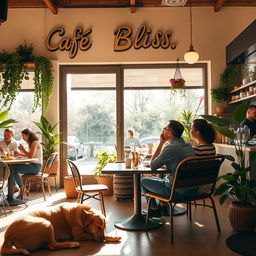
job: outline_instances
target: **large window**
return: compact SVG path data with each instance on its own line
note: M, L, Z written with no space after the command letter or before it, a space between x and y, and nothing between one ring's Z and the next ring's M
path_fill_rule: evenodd
M61 144L61 155L63 160L67 157L76 160L78 165L84 164L92 168L84 168L81 170L90 170L95 167L97 161L96 154L107 150L110 152L117 152L117 159L122 160L124 155L123 148L127 129L130 127L134 128L140 140L150 137L159 137L160 132L169 120L173 119L180 120L182 111L190 110L195 114L204 114L207 103L207 97L206 71L206 64L196 64L192 66L185 64L180 65L182 77L186 80L186 89L181 91L176 91L170 90L170 79L174 77L175 69L175 64L171 65L123 65L89 66L61 66L60 71L60 79L61 97L60 114L62 141L67 141L67 144Z

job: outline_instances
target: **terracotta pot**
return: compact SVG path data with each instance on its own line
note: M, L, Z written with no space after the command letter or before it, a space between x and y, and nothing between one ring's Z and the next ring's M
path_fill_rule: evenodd
M77 198L78 194L75 188L75 183L74 185L73 177L71 176L65 176L64 179L64 187L66 195L67 198L69 199L73 198Z
M227 107L225 106L216 106L216 111L217 115L220 115L226 113L227 109Z
M103 184L107 186L108 188L108 190L103 192L104 197L105 196L109 196L113 195L113 177L95 177L96 181L97 179L98 184Z
M230 206L229 216L231 225L235 231L252 231L255 229L256 225L256 207L252 205L250 206L242 206L237 204L237 202L232 202L232 204Z

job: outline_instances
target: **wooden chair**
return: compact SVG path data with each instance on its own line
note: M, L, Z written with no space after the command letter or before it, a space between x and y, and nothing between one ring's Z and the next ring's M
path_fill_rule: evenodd
M4 193L4 189L7 187L8 179L10 175L10 170L7 164L0 162L0 197L2 202L2 206L4 210L5 216L7 216L6 207L11 213L11 210L9 206L9 204L6 197Z
M217 228L219 233L221 232L217 213L214 201L212 197L214 190L220 167L224 159L222 156L207 156L205 157L192 157L184 159L177 167L175 172L173 176L173 183L171 189L170 196L168 197L161 196L153 193L145 193L149 198L148 205L148 209L146 219L146 230L148 224L150 204L153 198L160 200L169 204L170 208L171 222L171 242L173 243L174 238L173 232L174 234L173 215L174 205L178 203L186 203L188 206L188 213L191 222L191 205L194 205L194 201L209 198L211 202L211 205L197 203L197 206L203 206L212 208L214 213ZM180 192L185 189L190 189L195 193L182 193Z
M101 209L101 210L105 217L106 215L105 210L103 193L101 192L108 190L108 188L106 185L98 184L92 184L82 185L82 182L80 173L78 167L72 161L68 160L67 161L69 166L72 173L73 178L76 190L78 193L77 202L84 203L82 202L88 199L93 198L100 201ZM94 193L93 195L89 195L88 193Z
M53 153L49 156L44 165L42 171L35 175L32 174L22 175L22 177L24 181L24 185L26 189L28 195L30 191L30 187L32 183L35 183L40 185L41 186L44 199L45 202L46 200L45 189L45 185L47 185L49 194L50 194L51 197L51 191L49 181L48 179L50 175L55 161L56 161L58 154L58 152L54 152L56 153Z

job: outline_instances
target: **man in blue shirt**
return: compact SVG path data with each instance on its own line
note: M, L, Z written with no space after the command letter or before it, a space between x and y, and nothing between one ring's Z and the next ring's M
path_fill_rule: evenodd
M154 177L146 178L142 179L141 184L143 193L152 192L164 196L169 197L171 188L172 181L172 177L178 164L185 158L195 156L195 153L190 143L184 141L181 137L184 130L183 125L179 122L174 120L170 120L168 125L164 129L160 136L160 142L151 160L151 169L155 170L165 165L170 172L166 177L162 178ZM150 211L150 215L156 217L160 217L161 213L159 208L155 200L152 200Z

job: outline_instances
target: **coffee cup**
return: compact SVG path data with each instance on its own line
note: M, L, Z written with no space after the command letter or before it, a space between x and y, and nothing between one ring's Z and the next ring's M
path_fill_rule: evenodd
M125 161L125 167L127 168L131 168L131 164L132 160L131 158L126 158Z

